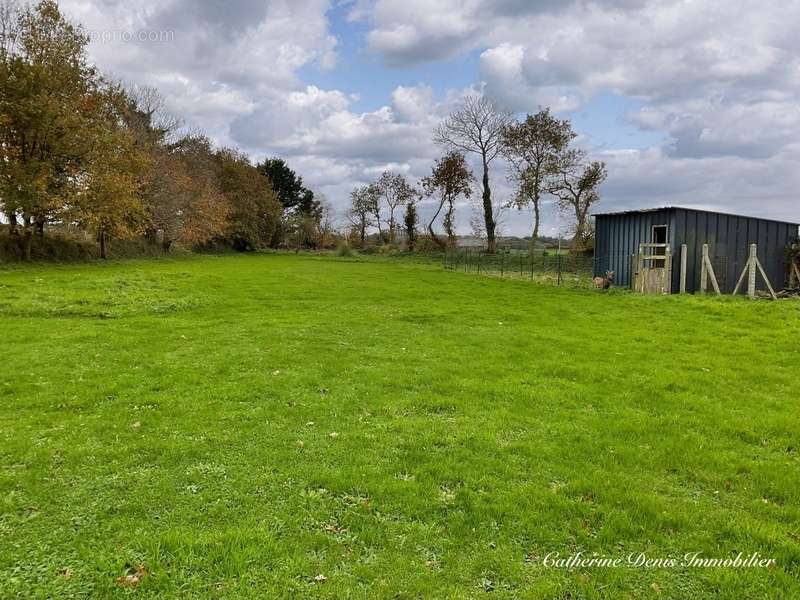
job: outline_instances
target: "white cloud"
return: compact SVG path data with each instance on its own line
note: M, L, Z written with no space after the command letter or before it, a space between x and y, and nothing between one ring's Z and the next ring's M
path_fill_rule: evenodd
M391 77L392 69L452 58L472 51L480 56L475 85L517 111L535 111L541 104L563 111L586 107L602 91L635 100L642 107L626 115L631 126L663 134L664 144L643 149L608 148L603 139L591 139L609 165L610 177L604 189L604 209L679 203L798 218L800 138L800 2L783 0L606 0L602 2L585 0L356 0L349 7L350 17L368 27L362 43L387 66L385 77ZM233 0L225 3L197 0L61 0L61 7L93 31L170 31L174 36L166 43L94 41L90 52L102 69L129 81L158 86L173 110L223 144L237 144L256 157L281 153L314 186L343 208L350 189L391 167L415 179L428 173L439 150L431 142L431 130L465 90L452 88L438 95L427 85L395 85L391 96L367 110L354 110L358 89L327 89L300 79L298 72L311 65L334 74L341 65L340 46L329 25L330 0ZM509 196L501 164L493 172L498 198ZM508 228L521 234L528 230L527 217L511 215Z
M387 65L437 60L445 56L438 45L449 31L460 36L451 46L461 51L480 50L480 76L487 92L517 111L534 111L541 104L563 111L583 107L601 92L611 92L643 104L643 108L628 115L629 122L642 130L664 133L665 143L647 150L605 151L612 175L604 189L607 207L644 206L679 203L798 218L796 163L800 136L800 39L795 33L800 18L800 3L781 0L744 0L733 3L722 0L680 0L597 2L537 2L477 0L444 3L457 28L440 32L424 4L380 0L369 7L361 4L359 15L377 32L414 25L414 53L402 45L377 44L368 36L370 49L381 53Z
M477 34L480 28L473 17L472 10L478 3L473 0L440 0L436 2L425 0L408 0L402 1L380 0L369 8L359 4L356 14L369 17L374 26L367 35L369 49L382 55L389 65L406 65L454 56L468 44L469 40Z

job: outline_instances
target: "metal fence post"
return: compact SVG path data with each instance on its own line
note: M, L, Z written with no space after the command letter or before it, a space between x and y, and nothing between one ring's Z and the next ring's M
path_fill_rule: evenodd
M559 252L557 256L557 269L558 275L557 279L558 281L558 285L560 286L562 282L561 261L561 253Z
M505 255L502 251L501 253L501 279L504 275L504 257Z
M682 244L681 249L681 260L680 283L680 294L686 294L687 275L687 271L688 249L687 244Z

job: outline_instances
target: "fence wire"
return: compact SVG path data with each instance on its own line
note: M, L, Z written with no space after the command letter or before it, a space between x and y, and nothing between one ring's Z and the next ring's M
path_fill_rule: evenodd
M520 278L559 285L563 284L587 287L593 286L592 277L614 271L614 287L632 288L637 266L636 254L594 256L549 250L530 252L522 250L508 250L489 255L484 249L452 249L443 255L444 268L448 270L507 278ZM731 295L749 256L743 251L734 255L729 256L712 253L710 259L721 293ZM759 251L758 256L768 275L772 286L778 291L788 285L790 264L784 251L769 249L764 251ZM687 290L695 292L700 290L701 269L700 258L687 263ZM679 253L673 253L671 259L670 289L676 294L679 289L681 262ZM757 280L757 290L766 289L760 276Z
M460 249L447 252L444 257L444 268L448 270L507 278L527 279L559 285L565 284L590 286L595 269L595 260L593 256L549 251L526 252L513 250L491 254L481 250Z

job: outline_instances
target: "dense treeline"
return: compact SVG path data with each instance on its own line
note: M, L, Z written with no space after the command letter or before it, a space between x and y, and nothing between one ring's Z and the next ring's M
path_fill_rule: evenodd
M182 131L179 120L166 115L156 90L125 87L100 75L87 58L88 38L80 27L66 20L53 0L20 6L5 0L0 5L0 207L9 235L21 258L30 258L34 237L59 228L91 233L103 258L109 238L142 237L167 252L175 243L192 248L222 245L242 251L285 244L317 245L323 233L325 208L289 167L277 158L256 166L235 148L216 148L203 133Z
M87 57L88 35L62 15L55 0L19 5L10 0L0 0L0 220L6 225L0 250L30 260L35 241L59 231L78 232L96 242L99 256L106 258L109 239L139 239L167 253L176 245L191 249L227 247L241 252L270 247L314 248L329 247L346 235L350 244L363 247L376 243L387 248L442 249L457 244L456 205L473 200L472 230L495 252L502 209L531 207L534 218L531 240L539 238L542 199L550 195L573 220L573 248L585 247L591 234L588 209L599 199L598 188L607 176L604 163L588 161L586 152L573 146L576 136L569 121L556 119L547 108L520 121L484 96L469 96L434 132L434 139L445 151L428 176L413 184L404 175L386 171L376 181L353 190L349 218L351 229L343 235L334 229L331 207L313 193L283 160L275 157L255 165L236 148L216 148L204 134L182 128L180 119L167 114L157 90L126 86L101 75ZM515 190L513 198L496 201L490 186L490 168L502 156ZM482 168L478 179L470 170L467 155L476 157ZM418 206L423 202L433 210L421 213Z

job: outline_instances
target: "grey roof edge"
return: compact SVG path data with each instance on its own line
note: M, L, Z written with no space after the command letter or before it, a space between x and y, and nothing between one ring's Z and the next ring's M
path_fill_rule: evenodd
M782 220L767 217L763 217L718 211L709 210L680 206L663 206L660 207L637 209L600 213L592 213L591 217L612 216L627 215L641 213L646 213L677 210L681 210L721 215L732 217L744 218L768 221L800 227L800 222Z

